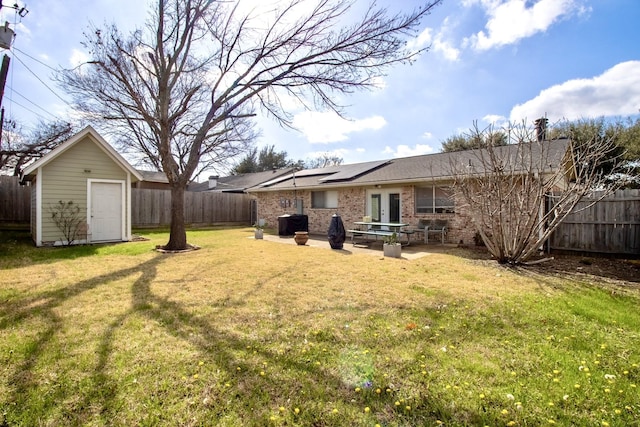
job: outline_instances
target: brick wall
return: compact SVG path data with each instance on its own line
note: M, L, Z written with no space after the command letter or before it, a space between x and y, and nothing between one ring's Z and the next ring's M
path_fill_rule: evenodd
M340 215L347 229L355 221L360 221L365 214L365 188L347 188L338 190L338 208L322 209L311 208L311 192L306 190L300 190L295 193L291 191L270 192L257 194L258 204L258 218L264 218L271 228L277 228L278 216L297 213L297 209L294 205L294 199L302 200L304 208L304 214L309 216L309 232L313 234L326 234L328 230L332 216L336 213Z
M338 189L338 209L311 209L311 192L306 190L298 190L295 194L295 198L303 201L304 213L309 217L309 232L313 234L326 234L333 214L338 213L342 219L346 229L350 229L354 221L361 221L366 212L366 189L362 187ZM401 188L402 221L408 223L412 226L416 226L419 219L443 219L448 221L449 231L445 240L449 243L462 243L473 246L475 230L468 215L465 214L465 208L461 207L456 202L456 214L415 214L414 185L408 185ZM264 218L268 224L270 228L277 228L278 216L285 214L294 214L298 212L294 204L294 191L281 191L277 192L258 193L258 218Z

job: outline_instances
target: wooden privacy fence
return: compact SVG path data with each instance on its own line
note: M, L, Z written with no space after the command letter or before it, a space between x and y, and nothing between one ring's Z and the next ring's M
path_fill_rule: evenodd
M185 192L185 223L192 225L208 225L226 223L251 224L251 196L245 194L201 192ZM132 193L132 226L137 227L153 227L170 225L170 190L139 189L133 188ZM0 223L29 223L31 212L31 187L26 185L20 185L18 177L0 175Z
M19 184L19 178L12 176L0 176L0 222L22 222L27 223L30 221L31 191L31 187Z
M568 216L553 233L550 240L551 249L617 254L640 255L640 190L620 190L602 200L590 207L583 209L591 201L583 201L577 206L576 211Z
M209 225L223 223L251 223L251 216L250 205L252 197L246 194L207 192L185 192L185 223L192 225ZM146 227L165 226L170 224L171 195L170 190L138 189L132 189L132 226L137 227Z

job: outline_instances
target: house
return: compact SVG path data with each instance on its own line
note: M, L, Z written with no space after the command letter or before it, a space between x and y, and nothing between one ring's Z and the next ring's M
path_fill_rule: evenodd
M224 177L214 176L210 176L208 181L200 183L193 183L188 186L188 191L200 192L204 191L234 193L245 193L248 189L259 185L265 182L290 174L294 169L292 166L287 168L270 170L261 172L241 174Z
M171 189L168 179L165 173L161 171L153 171L137 169L137 171L142 177L142 179L133 183L132 184L133 188L142 189L167 190Z
M420 219L447 221L447 241L455 243L472 243L475 233L475 229L463 203L455 198L450 189L454 181L452 170L458 167L467 168L480 168L483 150L468 150L335 166L319 169L295 171L246 190L258 199L258 218L264 218L269 224L277 224L279 215L301 213L308 215L308 226L311 233L326 234L333 214L338 213L348 229L355 221L362 221L364 216L370 216L374 221L387 222L401 222L416 226ZM541 141L529 154L536 159L550 172L560 167L571 145L568 140ZM495 148L506 159L517 156L517 144ZM486 171L473 170L480 174Z
M60 245L67 243L65 234L53 219L57 204L71 202L80 208L81 234L75 239L76 243L114 242L131 240L131 184L142 179L141 175L96 132L92 127L88 126L25 169L23 173L23 181L31 181L32 193L31 233L36 246Z

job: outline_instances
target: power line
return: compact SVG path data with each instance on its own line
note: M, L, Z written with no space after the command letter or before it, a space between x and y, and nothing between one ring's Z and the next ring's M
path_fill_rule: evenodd
M11 100L11 103L16 105L32 113L37 116L43 120L47 121L47 118L36 112L25 106L14 100Z
M58 70L43 62L35 57L34 57L19 49L14 46L12 50L16 51L22 54L44 66L55 72L59 71Z
M73 108L73 106L66 100L59 95L52 89L34 72L17 56L16 57L14 53L14 57L35 77L52 93L58 98L71 108Z
M60 120L60 118L55 115L49 111L48 111L35 103L10 86L9 88L11 92L16 94L31 104L45 113L48 114L56 119ZM10 101L14 102L13 100Z

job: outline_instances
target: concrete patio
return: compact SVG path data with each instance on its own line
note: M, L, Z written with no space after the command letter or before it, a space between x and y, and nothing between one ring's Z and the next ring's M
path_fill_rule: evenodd
M426 245L420 242L412 241L410 245L402 247L402 259L412 260L427 256L433 253L440 252L451 245L433 244ZM354 254L358 253L381 257L383 256L382 247L383 243L382 240L372 241L367 244L358 243L353 245L348 237L341 250L335 250L347 254ZM309 234L309 239L305 245L300 247L317 247L327 249L331 249L328 239L326 235ZM284 244L296 245L293 236L280 236L272 234L264 233L264 240Z

